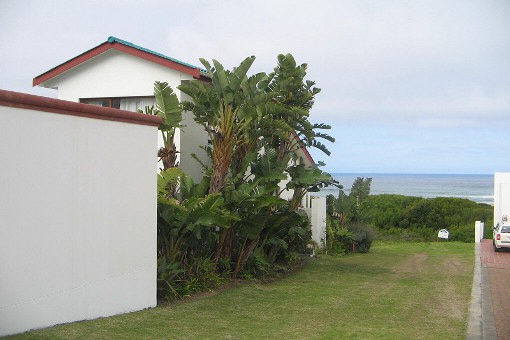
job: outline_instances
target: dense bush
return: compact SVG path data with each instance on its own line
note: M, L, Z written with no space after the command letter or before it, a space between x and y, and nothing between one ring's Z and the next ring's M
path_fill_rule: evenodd
M353 237L352 233L348 231L346 227L341 226L328 218L327 223L326 235L327 233L326 242L326 253L332 255L345 254L349 246L353 241Z
M376 229L375 238L385 240L412 241L437 241L437 234L440 229L448 229L450 237L449 241L474 242L474 225L476 221L484 221L486 225L485 232L485 237L491 237L490 227L493 223L493 209L492 205L477 203L466 199L441 197L428 199L417 197L384 194L380 195L369 195L370 185L369 179L359 178L353 184L353 189L348 197L341 190L337 199L330 194L327 198L327 212L330 220L348 227L356 222L372 226ZM354 191L356 197L351 196Z
M373 229L369 226L358 223L354 224L351 224L347 226L348 231L352 233L352 237L353 241L349 250L352 252L367 253L369 250L375 237L375 233Z
M384 229L376 228L375 234L376 239L381 240L389 241L408 242L428 242L436 240L437 236L437 231L435 230L424 228L405 228L393 227L388 229Z
M191 100L180 102L168 83L155 83L156 108L146 108L146 113L158 115L165 119L160 128L164 144L158 153L163 166L158 178L158 291L161 298L173 299L211 288L225 280L233 278L264 276L275 266L295 260L296 252L305 250L310 240L309 218L300 206L304 196L325 186L338 184L330 175L315 167L305 165L294 151L302 147L314 147L328 154L326 146L319 141L323 139L333 142L333 138L320 131L331 128L325 124L311 124L308 119L316 94L320 92L313 81L305 80L307 64L298 65L291 55L278 55L278 64L270 74L258 73L249 77L248 72L255 58L250 56L230 72L215 60L211 63L201 60L211 81L192 80L178 86L179 90L188 95ZM182 111L189 111L197 123L202 125L211 144L203 147L210 159L201 163L204 174L201 183L196 183L178 168L176 147L174 140L176 129L181 128ZM282 189L292 193L292 199L286 200L281 198Z
M327 224L327 240L326 245L327 253L331 255L335 255L349 253L367 253L369 250L375 237L375 233L372 227L359 223L353 223L343 226L335 220L328 219Z

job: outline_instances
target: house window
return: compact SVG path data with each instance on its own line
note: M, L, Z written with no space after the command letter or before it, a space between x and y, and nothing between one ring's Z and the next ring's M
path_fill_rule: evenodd
M144 112L146 106L155 106L155 97L116 97L114 98L81 98L80 101L82 103L99 106L119 109L136 112L140 111Z

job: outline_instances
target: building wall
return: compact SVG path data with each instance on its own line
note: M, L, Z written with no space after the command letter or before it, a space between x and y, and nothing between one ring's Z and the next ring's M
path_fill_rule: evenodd
M50 112L53 108L45 107L40 110L19 102L15 104L1 98L7 91L0 91L0 265L0 336L63 323L112 315L156 306L156 199L155 150L157 146L157 125L140 125L136 123L111 121L119 118L103 116L99 119L83 117L89 114L80 111L68 116L66 109L56 109L59 114ZM116 110L97 107L93 110L110 113ZM46 103L52 105L61 101L45 98ZM130 113L120 112L128 122ZM71 103L77 107L91 106Z
M321 247L325 246L326 244L326 198L313 196L307 194L305 197L305 210L310 219L311 228L312 234L312 239Z
M510 219L510 173L495 173L494 182L494 226L501 221L502 216L506 214L508 219Z
M165 81L175 90L181 81L192 79L191 76L146 60L115 50L110 50L46 82L44 86L58 88L58 98L76 102L81 98L112 97L153 96L154 81Z
M183 120L181 124L185 126L179 131L180 144L184 146L181 151L179 160L181 169L194 179L195 182L199 182L203 177L203 170L200 164L192 155L194 154L205 164L211 164L210 159L202 148L203 146L207 146L209 137L203 126L194 121L194 116L192 112L183 112ZM181 92L180 93L179 101L191 101L191 97Z
M176 93L180 101L190 99L176 88L184 81L193 79L192 76L116 50L110 50L45 83L46 86L58 89L58 98L75 102L79 102L80 98L128 97L137 96L153 96L154 86L155 81L167 82ZM175 141L176 146L179 151L178 160L182 169L198 182L202 177L202 170L200 164L190 155L193 153L197 154L203 162L207 160L205 153L199 146L207 145L207 135L201 126L195 123L190 113L183 113L183 123L184 127L176 132ZM159 136L159 145L164 144Z

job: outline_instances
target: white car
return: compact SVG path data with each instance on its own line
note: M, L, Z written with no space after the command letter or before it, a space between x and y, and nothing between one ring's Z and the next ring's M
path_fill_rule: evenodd
M498 223L494 229L493 236L493 241L494 249L497 253L502 248L510 248L510 222L506 221L505 221L503 222Z

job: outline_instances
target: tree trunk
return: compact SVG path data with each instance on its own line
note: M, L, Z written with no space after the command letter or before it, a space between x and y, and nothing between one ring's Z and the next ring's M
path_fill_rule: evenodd
M237 277L240 272L244 267L249 258L253 252L257 244L258 240L249 240L248 243L243 249L239 255L239 256L234 272L234 277Z
M232 240L233 228L227 228L222 230L218 242L216 246L213 262L216 263L220 258L224 258L231 259L232 251Z
M174 142L174 135L168 137L167 145L166 145L158 150L158 156L162 162L163 164L163 171L177 166L176 162L177 158L177 154L178 152L176 149Z

